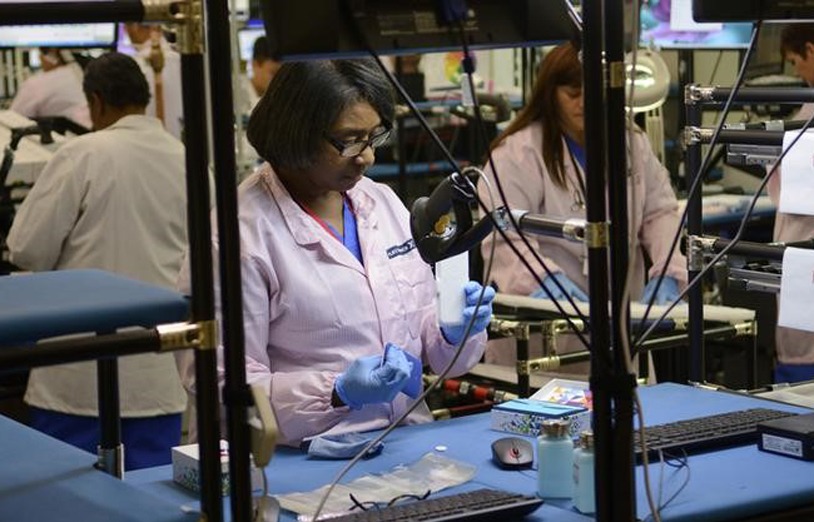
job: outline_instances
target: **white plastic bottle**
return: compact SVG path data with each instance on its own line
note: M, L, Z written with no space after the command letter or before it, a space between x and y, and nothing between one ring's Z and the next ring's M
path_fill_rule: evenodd
M572 477L573 453L574 449L573 442L569 433L570 421L557 419L553 419L542 422L542 432L537 441L538 495L542 498L569 498L572 493Z
M572 500L575 508L580 512L584 514L591 514L595 513L595 489L594 480L595 470L594 441L593 431L583 431L580 435L579 445L574 449L573 456L573 495Z

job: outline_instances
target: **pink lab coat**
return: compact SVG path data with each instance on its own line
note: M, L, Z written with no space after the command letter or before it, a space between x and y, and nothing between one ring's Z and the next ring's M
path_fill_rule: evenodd
M510 208L560 218L586 218L584 209L575 207L574 187L578 187L577 175L570 161L565 141L563 145L565 172L568 181L568 190L557 187L550 178L542 158L542 126L537 122L509 137L493 153L493 159ZM636 205L629 207L629 238L645 249L654 263L647 274L648 278L658 275L664 264L674 235L679 224L677 201L666 170L657 160L644 133L636 131L632 133L633 161L633 182L628 181L628 195L635 186ZM581 243L527 234L530 244L538 251L552 271L562 271L587 293L586 247ZM496 282L501 292L527 295L537 290L540 286L504 241L499 236L491 278ZM635 269L631 294L634 299L639 297L645 280L643 255L640 250L633 261ZM667 274L686 284L686 259L677 251L671 260ZM509 235L544 279L546 273L536 263L515 233ZM485 201L489 201L486 183L479 183L479 195ZM484 258L488 257L492 236L481 244ZM491 169L487 167L492 187L497 195L497 188Z
M575 193L579 184L564 139L562 147L568 190L556 186L549 175L542 156L542 125L536 122L507 138L492 154L495 166L510 208L558 218L585 218L585 209L575 205ZM658 275L663 267L673 238L679 226L679 216L676 197L669 181L668 173L655 156L645 134L637 129L631 133L629 142L632 147L632 181L628 181L629 239L645 249L653 263L647 275L647 279ZM587 294L587 249L584 244L555 238L526 234L530 244L540 255L552 272L562 271ZM501 237L498 235L490 281L495 281L501 293L528 295L539 289L539 284ZM634 271L630 298L639 300L645 281L645 269L643 251L638 247L636 256L631 261ZM502 343L490 343L486 361L501 364L512 364L516 355ZM665 274L676 278L683 289L687 282L686 259L677 249ZM509 237L543 280L547 274L531 255L516 233L509 231ZM487 165L486 170L498 205L500 198L491 168ZM478 190L482 201L489 202L487 183L478 183ZM482 256L488 260L492 239L491 235L482 245ZM632 189L635 190L635 207L630 198Z
M814 364L814 333L796 329L777 326L775 339L777 359L781 362L787 364ZM814 216L782 213L778 211L776 215L773 235L774 241L787 242L805 240L814 237ZM779 167L767 184L767 192L775 205L779 204L781 180L781 171ZM793 119L798 120L807 120L814 111L814 104L805 104Z
M333 408L330 404L334 381L357 357L382 354L385 343L391 342L422 359L438 374L451 361L455 348L444 340L436 321L435 283L429 266L421 260L410 235L408 210L388 186L364 178L347 193L355 212L364 265L359 262L350 251L326 231L295 202L267 163L241 184L239 191L239 211L247 380L251 383L260 383L266 389L280 429L279 442L292 446L318 434L370 430L386 427L414 401L400 393L392 403L368 405L355 411L345 407ZM483 331L469 340L449 376L462 375L478 362L483 354L487 335ZM433 417L424 403L407 417L407 424L429 422ZM180 360L183 379L189 389L193 389L194 367L189 356ZM188 273L183 272L181 287L188 288ZM222 360L218 367L221 385L223 381Z

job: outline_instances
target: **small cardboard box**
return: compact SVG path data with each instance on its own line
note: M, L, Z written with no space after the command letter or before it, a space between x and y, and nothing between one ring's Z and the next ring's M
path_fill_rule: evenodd
M532 436L540 435L543 421L549 419L566 419L571 421L570 432L573 438L577 438L582 431L591 429L591 414L592 402L588 382L553 379L528 399L515 399L494 406L491 411L491 428L498 431L503 431Z
M173 481L194 492L200 492L199 448L198 444L190 444L172 448ZM230 488L228 442L221 439L220 443L221 491L223 496L228 496ZM253 490L262 490L263 470L256 468L252 463L251 468L251 482Z

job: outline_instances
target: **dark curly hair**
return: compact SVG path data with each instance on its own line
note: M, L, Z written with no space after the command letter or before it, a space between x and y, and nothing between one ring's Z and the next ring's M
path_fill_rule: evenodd
M83 83L83 88L86 98L95 93L108 105L119 108L131 106L146 107L150 99L150 93L147 81L142 71L134 59L121 53L111 52L103 55L89 62L86 68Z

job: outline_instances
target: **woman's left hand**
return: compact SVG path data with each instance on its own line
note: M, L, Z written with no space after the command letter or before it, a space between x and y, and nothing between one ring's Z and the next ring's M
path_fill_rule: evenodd
M494 288L488 286L484 289L481 284L475 281L468 281L464 288L466 296L466 305L463 311L462 318L462 322L458 325L446 325L441 327L442 332L446 340L451 344L459 344L465 334L467 326L474 316L474 322L470 331L470 337L485 330L490 322L492 314L492 303L496 294ZM479 306L475 309L482 290L483 289L483 297Z

